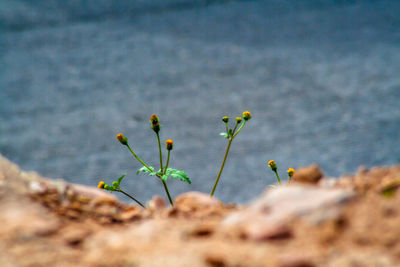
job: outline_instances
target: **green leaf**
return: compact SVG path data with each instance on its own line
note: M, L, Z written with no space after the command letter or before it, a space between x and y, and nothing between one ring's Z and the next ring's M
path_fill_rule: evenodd
M165 175L161 177L165 182L168 178L170 175L170 177L180 179L180 180L189 183L187 184L191 184L191 180L190 179L187 175L183 170L179 170L170 168L169 167L166 171Z
M152 166L149 166L149 167L152 171L151 173L148 168L144 166L140 168L136 173L138 175L140 175L138 174L142 172L145 173L149 173L153 175L155 175L154 169ZM153 172L154 174L152 174Z
M232 136L233 135L233 131L234 130L230 129L228 131L228 136Z
M123 176L122 174L122 176L118 178L118 186L119 186L123 179L126 175L125 173Z
M115 191L114 187L107 184L105 184L104 187L104 189L111 192Z
M228 138L228 134L226 132L222 132L218 135L225 136L223 137Z

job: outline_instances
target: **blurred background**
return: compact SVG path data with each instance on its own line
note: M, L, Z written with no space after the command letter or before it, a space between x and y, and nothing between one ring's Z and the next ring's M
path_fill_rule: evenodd
M114 136L121 131L127 136L134 150L150 165L158 166L156 139L148 120L151 114L158 113L162 124L161 140L172 138L175 142L170 166L185 170L194 183L190 186L174 179L167 181L173 196L191 189L210 193L228 142L218 134L225 129L220 117L227 115L233 119L245 110L252 111L253 117L234 141L215 196L224 201L247 202L276 179L265 163L272 158L277 162L281 176L285 177L287 168L318 163L329 177L356 171L359 166L398 164L400 156L400 1L345 0L303 1L276 0L262 1L172 0L99 0L95 1L83 0L0 0L0 153L18 164L25 170L34 170L45 176L93 186L101 179L109 182L125 173L124 189L145 202L154 194L164 195L161 183L155 178L134 174L140 166Z

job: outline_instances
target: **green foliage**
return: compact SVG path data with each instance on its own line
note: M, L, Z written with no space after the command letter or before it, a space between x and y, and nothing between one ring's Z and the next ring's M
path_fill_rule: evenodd
M224 132L222 132L218 135L224 136L225 138L229 138L228 133Z
M104 189L109 191L111 192L116 191L120 191L120 185L123 179L126 175L125 174L121 176L116 180L118 181L114 181L113 180L112 185L104 184Z
M151 166L147 166L150 167L148 168L144 166L142 167L141 168L137 170L136 174L139 175L141 173L149 174L151 176L157 175L158 172L155 172L153 167ZM149 169L150 168L153 171L150 171Z
M162 177L163 180L166 181L167 181L168 177L175 178L188 183L189 184L191 184L191 180L190 179L187 175L183 170L179 170L170 168L168 168L165 173Z
M236 123L233 129L229 127L228 123L229 119L229 117L225 116L221 119L225 123L226 132L221 132L220 135L223 136L228 139L228 143L224 158L217 176L214 185L210 194L211 198L214 194L215 190L217 186L223 170L225 165L226 160L228 155L231 144L234 139L237 135L243 128L247 121L251 119L251 114L249 111L245 111L242 115L244 121L242 124L242 118L238 117L236 117ZM238 128L239 124L241 126Z
M149 166L153 171L150 172L148 168L144 167L142 167L135 173L138 175L141 173L147 174L151 176L156 176L161 177L161 179L166 182L169 177L178 179L182 181L186 182L189 184L191 184L191 180L183 170L179 170L171 168L168 168L165 172L165 174L162 174L161 170L159 170L156 172L155 172L153 167Z

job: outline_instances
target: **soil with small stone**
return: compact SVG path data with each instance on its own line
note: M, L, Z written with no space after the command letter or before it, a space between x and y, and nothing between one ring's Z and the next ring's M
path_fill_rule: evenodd
M223 203L200 192L189 192L176 197L174 207L170 207L162 197L156 196L146 204L146 209L119 202L115 197L96 188L67 183L61 180L46 179L35 173L22 172L15 164L0 156L0 260L0 266L8 267L27 266L56 266L60 267L95 266L133 267L138 266L242 267L275 266L285 267L328 266L400 266L400 165L388 167L362 168L355 174L334 178L325 177L317 165L298 169L290 184L265 188L265 192L246 205Z

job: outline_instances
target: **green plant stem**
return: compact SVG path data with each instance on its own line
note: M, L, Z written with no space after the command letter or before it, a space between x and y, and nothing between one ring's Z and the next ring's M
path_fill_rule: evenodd
M161 180L163 184L164 188L170 203L173 207L173 201L169 192L168 187L166 183L162 178L162 176L158 175L157 175ZM156 133L157 137L159 150L160 160L160 168L162 174L163 172L162 155L161 144L160 140L159 133Z
M171 205L172 206L174 205L173 201L169 192L166 182L162 179L161 180L162 182L168 198Z
M233 136L234 135L238 125L238 123L237 121L232 131Z
M134 157L145 167L151 172L155 171L153 170L145 163L136 155L130 147L128 143L127 145L126 145Z
M133 200L138 204L144 208L146 207L139 201L138 200L127 193L120 189L118 189L118 193L119 192L125 195Z
M160 164L160 168L162 174L163 172L163 168L162 159L162 155L161 144L160 139L158 131L156 134L157 136L159 150Z
M210 195L212 197L214 193L218 183L224 167L229 151L231 144L233 140L233 137L230 137L229 139L228 146L227 146L223 161L220 169L215 182Z
M228 127L228 123L225 122L226 130L227 135L229 130Z
M164 175L165 175L168 168L169 163L170 159L170 150L168 150L167 159L166 165L164 171Z
M244 126L246 122L246 120L243 121L243 122L236 133L234 134L232 138L236 137L239 132L241 131Z
M145 167L151 172L155 171L153 170L137 156L130 147L129 145L126 145L134 157ZM172 206L173 204L173 202L171 197L167 186L164 180L162 180L162 176L159 174L156 175L156 176L161 179L162 183L163 183L164 187L165 190L169 200L171 204Z
M281 181L277 171L274 171L278 180L278 181L281 186Z

